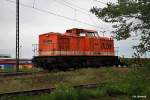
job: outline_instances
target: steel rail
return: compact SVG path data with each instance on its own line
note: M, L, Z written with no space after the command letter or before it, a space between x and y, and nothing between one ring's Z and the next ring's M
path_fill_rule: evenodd
M55 88L45 88L43 89L37 89L26 91L17 91L4 93L0 93L0 97L5 96L10 96L23 95L38 95L46 93L50 93L54 91L55 90L57 89ZM96 84L90 84L76 85L72 87L74 88L96 88L100 83Z
M28 75L41 74L46 74L48 72L42 71L40 72L16 72L18 73L14 72L10 72L12 73L6 72L0 72L0 77L8 77L21 76Z

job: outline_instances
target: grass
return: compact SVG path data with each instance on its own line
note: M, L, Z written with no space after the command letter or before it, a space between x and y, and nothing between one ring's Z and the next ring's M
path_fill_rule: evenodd
M112 67L108 68L100 67L102 68L95 68L81 69L73 71L60 72L54 73L56 72L51 72L40 76L36 75L31 77L12 77L14 78L9 77L4 79L0 77L0 82L2 82L1 86L0 87L0 92L14 91L35 89L39 88L54 87L58 88L51 94L46 94L35 96L26 96L20 95L22 96L8 97L4 97L0 100L53 100L124 100L135 99L137 100L137 98L132 98L132 96L138 95L142 96L146 96L148 99L150 96L150 86L149 88L150 80L150 72L149 67L135 68L116 68ZM89 84L90 83L99 83L98 87L94 89L75 89L71 87L74 85L85 84ZM123 94L121 93L125 93L125 95ZM147 99L142 99L145 100Z
M25 76L8 77L2 78L4 77L0 77L0 82L2 83L0 86L0 93L6 92L28 90L40 88L54 87L58 85L63 83L64 84L69 86L76 85L85 84L94 83L98 83L110 81L114 81L112 80L118 81L122 80L122 78L126 76L127 72L126 71L124 72L123 70L128 70L125 68L119 68L119 70L116 68L89 68L87 69L81 69L73 71L59 72L51 72L43 75L39 75L35 74L35 75L29 77Z
M11 100L100 100L98 99L104 100L108 99L109 100L114 100L115 97L115 100L119 99L122 100L129 100L129 98L128 97L124 95L114 96L113 97L108 95L109 91L110 91L110 87L109 89L108 84L106 84L101 86L100 86L95 89L76 89L69 87L67 87L63 85L59 85L56 90L52 93L50 94L46 94L35 96L25 96L21 95L12 97L4 97L0 99L2 100L6 100L4 99ZM115 88L111 88L111 89L115 89L111 92L115 92L116 94L117 89Z

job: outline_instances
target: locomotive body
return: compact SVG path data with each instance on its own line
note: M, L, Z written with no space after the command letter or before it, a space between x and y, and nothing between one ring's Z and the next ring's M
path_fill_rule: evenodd
M61 70L69 68L91 67L107 66L118 65L119 61L117 56L115 56L114 47L114 43L113 39L104 37L100 37L96 31L91 30L72 28L74 29L67 30L64 34L51 32L40 35L39 36L39 41L38 48L39 46L38 52L38 56L35 56L33 59L33 64L38 67L42 67L42 68L50 70L57 69L61 69Z

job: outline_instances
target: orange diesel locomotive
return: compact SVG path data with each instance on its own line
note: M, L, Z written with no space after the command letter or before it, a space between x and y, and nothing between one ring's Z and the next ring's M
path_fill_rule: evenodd
M82 29L75 28L67 30L66 31L64 34L51 32L39 35L39 41L38 48L39 46L38 52L38 56L34 56L33 60L33 64L38 67L42 67L42 68L50 70L57 69L66 70L64 69L71 68L90 67L108 66L117 65L119 64L119 61L117 56L115 56L114 49L114 42L112 38L100 37L97 32L97 31Z

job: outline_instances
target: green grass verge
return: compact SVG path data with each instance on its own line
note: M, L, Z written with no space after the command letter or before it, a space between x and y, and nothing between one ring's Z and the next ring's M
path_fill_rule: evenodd
M42 88L56 87L57 85L62 84L70 86L76 85L87 84L94 83L98 83L112 81L121 81L127 74L126 70L129 70L127 69L119 68L119 70L116 68L90 68L86 69L81 69L72 71L60 72L52 72L42 75L33 74L33 76L28 77L24 76L8 77L6 78L0 77L0 82L2 83L0 86L0 93L6 92L17 91L28 90Z
M82 69L73 71L61 72L53 73L55 72L47 73L49 74L43 76L25 77L24 78L20 77L11 78L5 79L0 79L6 82L11 82L7 83L7 87L8 87L8 83L12 88L6 91L12 90L16 90L16 88L21 90L26 89L30 89L42 87L55 87L57 88L53 93L49 94L45 94L37 96L26 96L20 95L22 96L8 97L4 97L0 100L52 100L119 100L138 99L136 98L132 98L132 96L136 96L137 95L142 96L146 96L146 99L150 97L150 86L149 88L150 80L150 72L149 67L135 68L114 68L110 67L112 68L96 68ZM74 85L84 84L88 84L89 83L100 83L98 87L95 89L78 89L70 88ZM0 87L3 89L4 91L4 87ZM126 93L123 96L122 93ZM1 85L4 86L4 84Z
M26 96L22 95L11 97L2 97L1 100L7 100L5 99L10 100L100 100L98 99L104 100L108 99L111 100L115 100L113 99L118 100L116 99L124 100L128 100L129 98L128 96L124 95L120 95L120 94L112 96L109 96L109 92L112 91L110 92L117 94L115 93L120 93L117 88L112 87L110 88L108 84L105 84L101 85L94 89L76 89L69 87L63 86L65 85L59 85L55 91L50 94L46 94L35 96Z

